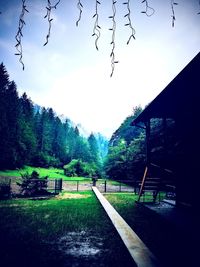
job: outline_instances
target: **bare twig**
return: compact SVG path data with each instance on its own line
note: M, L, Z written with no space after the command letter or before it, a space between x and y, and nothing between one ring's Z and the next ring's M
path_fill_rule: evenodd
M116 14L116 6L115 6L117 1L116 0L112 0L112 9L113 13L111 17L110 15L109 18L111 18L113 23L112 28L108 29L112 31L112 42L111 40L112 50L110 55L111 59L111 68L112 68L111 72L110 77L112 77L114 72L116 62L117 63L119 62L115 60L115 40L116 24L115 18Z
M44 46L48 44L50 36L52 23L53 19L52 17L51 19L51 13L52 9L56 9L58 4L60 3L60 0L57 1L55 5L53 5L51 4L51 0L47 0L47 4L46 8L47 12L44 18L46 19L47 18L49 26L47 35L46 36L46 43L45 41Z
M127 0L129 1L122 3L125 5L127 5L127 9L128 13L125 15L123 16L128 18L128 23L125 24L125 26L129 26L131 31L130 37L129 38L127 42L127 46L128 45L131 39L131 38L135 39L135 36L136 32L132 25L131 16L130 1L131 0Z
M172 27L174 27L176 18L175 15L175 13L174 6L177 5L179 4L173 1L175 0L171 0L171 4L172 16Z
M145 11L140 12L143 13L147 15L148 17L152 16L155 12L155 9L149 6L148 1L147 0L143 0L142 3L145 3Z
M23 71L25 67L22 59L23 57L23 49L21 40L23 36L23 35L22 31L25 24L24 17L26 12L29 12L26 7L26 0L22 0L22 9L19 19L18 30L15 36L15 38L17 42L17 44L15 46L17 51L18 52L14 54L18 56L19 56L19 61L22 65Z
M98 51L98 41L100 37L101 33L100 32L101 27L99 25L99 18L98 9L98 5L102 4L99 2L101 1L96 0L95 13L93 16L94 19L95 17L94 29L93 27L93 32L92 36L95 36L96 37L95 42L95 46Z
M78 0L77 7L79 10L79 16L77 22L76 20L76 25L77 27L81 19L83 6L80 0Z
M198 2L200 8L200 0ZM196 14L200 15L200 11Z

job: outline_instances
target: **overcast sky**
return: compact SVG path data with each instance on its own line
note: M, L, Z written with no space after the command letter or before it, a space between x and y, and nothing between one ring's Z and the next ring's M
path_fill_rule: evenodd
M131 40L130 45L126 45L130 32L128 27L124 27L128 20L124 16L127 12L123 1L118 0L116 5L117 11L116 45L115 54L118 61L112 78L110 78L111 69L110 60L112 32L108 30L112 25L112 21L108 17L112 15L111 0L102 0L99 6L99 24L101 28L101 36L99 40L99 51L95 50L93 31L95 7L95 1L89 0L82 0L83 7L82 18L77 28L76 24L79 14L76 0L61 0L56 10L52 10L52 27L49 43L44 47L48 30L48 24L45 18L47 0L27 0L27 8L30 12L25 14L26 25L23 30L23 36L22 40L23 50L24 72L16 54L15 39L21 7L21 0L0 0L0 60L5 64L11 79L16 82L20 94L25 91L34 103L47 107L52 107L58 115L63 114L76 123L80 123L88 131L99 132L108 137L117 129L126 117L132 113L133 107L139 105L143 107L155 98L166 86L188 63L200 51L200 15L196 15L200 11L199 0L177 0L178 5L174 6L176 19L174 29L172 25L172 11L170 7L171 0L149 0L149 5L155 8L155 15L148 17L142 13L145 7L141 0L130 0L132 11L131 15L132 23L136 30L136 40Z

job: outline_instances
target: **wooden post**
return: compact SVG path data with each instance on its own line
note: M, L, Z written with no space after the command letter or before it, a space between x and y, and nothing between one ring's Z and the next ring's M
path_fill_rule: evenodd
M150 119L149 119L145 122L146 138L146 166L149 166L150 162L150 150L151 152L150 147Z
M79 181L77 181L77 193L79 190Z
M141 197L144 185L147 173L148 169L147 165L145 168L145 169L142 181L139 193L138 203L140 201L140 197Z
M167 152L167 136L166 132L167 126L166 117L163 117L162 124L163 122L163 145L165 153Z
M62 178L60 178L60 192L62 192L62 182L63 182Z
M104 192L108 191L107 190L107 181L105 179L104 188Z
M118 183L120 183L119 186L119 192L121 192L121 181Z

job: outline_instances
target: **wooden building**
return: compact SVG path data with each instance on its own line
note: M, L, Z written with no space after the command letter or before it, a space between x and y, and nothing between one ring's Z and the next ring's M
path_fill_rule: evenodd
M148 170L152 166L171 172L171 180L175 187L176 193L176 204L180 206L195 207L199 206L200 180L200 52L167 86L144 110L132 123L132 125L146 128L146 142L147 146L146 153L146 167L143 181L144 185L147 174ZM160 165L153 162L151 156L152 152L151 141L151 124L154 119L159 119L163 121L163 133L165 141L163 145L165 154ZM167 148L168 144L167 127L167 121L174 120L173 145L172 149L169 154Z

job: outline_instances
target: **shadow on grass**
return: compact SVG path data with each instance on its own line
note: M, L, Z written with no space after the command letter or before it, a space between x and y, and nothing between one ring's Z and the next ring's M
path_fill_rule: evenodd
M135 265L129 254L105 213L93 194L89 193L80 193L78 198L41 200L12 200L0 202L0 253L1 267L13 267L17 266L24 267L51 267L55 266L64 267L92 267L96 266L101 267L108 267L112 266L119 267L134 267ZM79 197L82 194L83 198Z
M198 257L199 253L199 228L194 227L193 221L184 228L184 221L180 221L179 225L172 222L173 221L168 220L159 214L142 205L135 204L135 196L130 194L117 194L115 195L107 194L106 197L137 234L149 248L160 261L164 267L184 267L197 266L199 265L199 261Z

